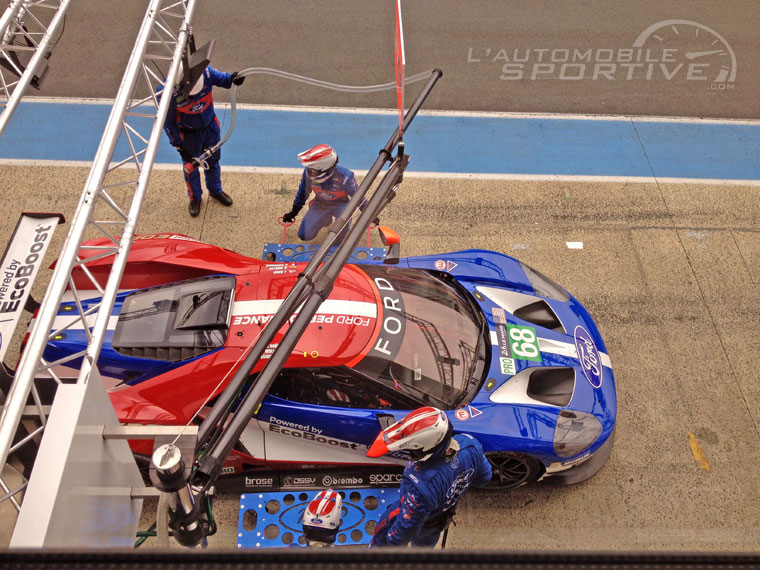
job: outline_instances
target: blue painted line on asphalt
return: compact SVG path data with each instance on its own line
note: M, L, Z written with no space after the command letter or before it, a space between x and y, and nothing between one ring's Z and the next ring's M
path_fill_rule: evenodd
M405 137L407 151L412 157L410 172L636 177L754 180L760 179L760 124L668 121L621 119L436 115L418 115ZM398 120L395 114L366 112L355 113L238 108L236 129L222 151L223 165L298 168L297 153L323 141L336 147L344 165L357 170L366 169L390 136ZM0 159L75 161L91 161L94 157L110 112L110 104L21 102L0 141ZM156 163L179 163L176 153L165 140L158 152ZM231 111L220 107L218 112L224 133ZM115 158L125 157L128 148L122 139L116 149Z

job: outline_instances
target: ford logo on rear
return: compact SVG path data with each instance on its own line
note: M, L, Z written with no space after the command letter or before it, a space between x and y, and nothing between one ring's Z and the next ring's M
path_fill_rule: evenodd
M581 326L576 326L574 333L574 337L578 358L580 362L584 373L591 385L595 388L600 388L603 380L603 372L600 355L589 333Z

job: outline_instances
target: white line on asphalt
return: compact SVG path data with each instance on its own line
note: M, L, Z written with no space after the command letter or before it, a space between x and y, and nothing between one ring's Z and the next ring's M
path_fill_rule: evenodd
M697 184L723 186L760 186L760 180L711 179L654 177L570 175L538 174L482 173L415 172L408 171L403 175L410 178L460 179L506 181L551 182L621 183L662 184ZM0 166L78 167L90 167L92 163L87 161L0 159ZM303 170L299 168L261 167L254 167L223 165L223 172L262 174L300 175ZM181 164L157 163L153 168L157 170L181 170ZM367 170L353 170L360 177L366 174Z
M528 119L607 121L669 122L676 123L745 125L760 125L760 120L749 119L708 118L676 116L627 115L540 113L443 110L421 110L419 114L423 116L441 116ZM268 105L237 103L237 109L292 112L313 112L332 113L394 115L399 112L395 109L344 107ZM113 105L114 100L99 98L38 97L30 96L24 98L24 102L37 103L47 103ZM230 103L215 102L216 108L229 109Z

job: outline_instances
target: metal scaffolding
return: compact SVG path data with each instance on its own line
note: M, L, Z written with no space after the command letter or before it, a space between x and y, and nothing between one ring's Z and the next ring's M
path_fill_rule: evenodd
M62 382L54 368L75 359L83 358L76 385L86 385L91 374L100 381L95 365L100 352L147 188L170 99L157 97L157 88L163 85L173 86L181 68L182 56L190 34L196 0L151 0L147 10L66 239L0 416L0 458L7 467L9 457L22 446L28 445L45 430L49 410L40 399L35 381L53 379L59 386ZM51 331L62 298L68 289L73 296L78 310L72 313L75 318L64 329L81 322L90 340L85 351L54 362L46 362L42 355L47 342L65 329ZM74 276L80 281L84 279L100 292L102 299L96 306L84 311ZM33 398L37 428L14 443L30 392ZM23 473L21 485L12 490L5 480L0 479L4 494L0 500L11 498L17 509L21 510L19 494L28 484L30 473ZM105 284L98 281L87 266L93 262L106 258L113 263ZM95 247L83 246L83 242L94 237L107 238L107 245ZM113 157L117 149L127 149L122 157ZM16 2L10 7L18 9L23 2Z
M0 19L0 138L16 108L30 84L38 88L47 70L47 61L54 46L52 40L62 26L70 0L13 0Z

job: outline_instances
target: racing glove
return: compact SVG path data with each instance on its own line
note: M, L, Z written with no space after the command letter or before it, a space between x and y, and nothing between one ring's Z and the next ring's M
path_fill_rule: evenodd
M239 86L243 84L245 80L245 76L240 76L238 71L236 71L232 73L232 81L235 85Z
M302 206L294 206L292 210L286 213L282 217L284 223L292 223L302 208Z
M184 163L190 163L193 161L193 157L187 152L186 152L182 146L178 145L175 146L175 147L179 154L180 154L181 158Z

